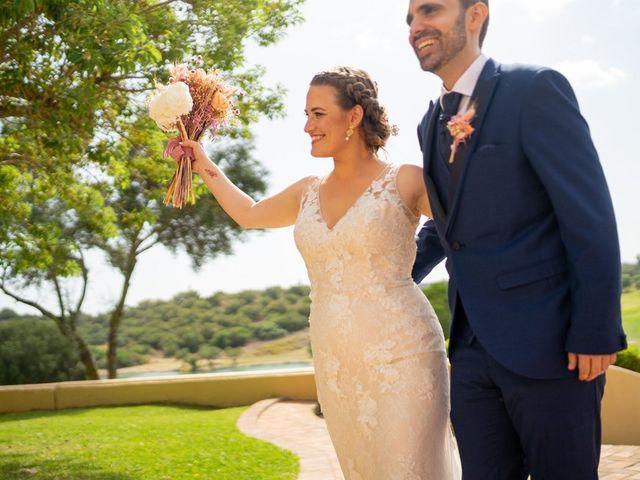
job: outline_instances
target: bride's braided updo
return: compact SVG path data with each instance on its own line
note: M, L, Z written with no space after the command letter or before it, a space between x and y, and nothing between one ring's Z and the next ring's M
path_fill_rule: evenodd
M375 83L365 71L353 67L341 66L329 71L320 72L313 77L310 86L333 86L337 93L338 103L342 109L349 110L359 104L364 112L361 127L363 138L368 149L374 153L386 144L387 140L394 129L389 122L386 110L379 102L377 96L377 87Z

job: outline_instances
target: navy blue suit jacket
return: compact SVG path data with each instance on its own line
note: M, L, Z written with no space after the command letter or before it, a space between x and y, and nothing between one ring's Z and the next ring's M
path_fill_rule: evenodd
M626 348L626 340L621 326L620 295L621 284L619 244L611 199L598 156L570 85L562 75L550 69L518 65L504 66L490 59L484 67L472 97L478 111L472 123L476 131L458 150L451 177L458 180L450 185L449 210L445 212L429 174L437 121L440 111L439 102L432 102L418 129L418 136L423 154L425 179L434 218L425 224L418 236L418 252L413 272L414 281L420 282L445 257L450 278L449 295L452 312L459 294L471 327L486 350L502 365L519 374L533 378L559 378L576 374L567 371L567 353L608 354Z

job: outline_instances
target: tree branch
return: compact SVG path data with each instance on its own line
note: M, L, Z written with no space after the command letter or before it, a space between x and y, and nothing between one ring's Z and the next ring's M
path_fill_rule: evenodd
M80 261L79 261L82 272L83 285L81 294L79 298L73 313L74 320L79 314L86 295L88 283L88 271L81 249L80 251ZM73 327L75 331L75 321Z
M18 117L22 118L27 116L25 109L16 107L9 107L2 105L4 106L0 106L0 118L11 118Z
M0 166L14 166L16 167L32 165L38 164L30 158L18 153L12 152L0 159Z
M136 244L136 251L138 255L148 250L158 243L159 241L157 237L158 233L159 233L158 229L154 227L150 230L148 234L139 239ZM149 244L143 247L142 246L143 243L156 235L156 239Z
M32 307L40 311L42 315L43 315L58 322L60 318L42 306L36 303L18 295L8 290L7 289L4 283L0 283L0 289L8 296L19 302Z
M157 239L152 242L144 247L137 250L137 254L141 254L155 246L160 241Z
M60 318L61 318L63 322L66 318L64 301L63 301L61 288L56 275L54 273L51 280L54 284L56 292L58 299L60 310Z

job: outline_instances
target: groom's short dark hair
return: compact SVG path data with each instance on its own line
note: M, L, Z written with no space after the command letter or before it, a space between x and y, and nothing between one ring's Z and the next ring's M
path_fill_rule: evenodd
M480 2L485 4L485 5L489 6L489 0L460 0L464 12L468 8L476 3ZM481 30L479 40L480 47L482 47L485 38L487 33L489 21L489 16L487 16Z

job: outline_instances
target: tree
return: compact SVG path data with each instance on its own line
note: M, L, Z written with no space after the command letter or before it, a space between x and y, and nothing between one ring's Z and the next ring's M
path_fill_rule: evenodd
M252 336L252 334L247 328L240 326L235 326L230 328L221 330L214 336L213 343L220 348L232 348L244 346Z
M8 308L3 308L0 312L0 321L13 319L19 316L17 313L12 310Z
M266 321L259 324L255 329L254 334L257 339L262 340L271 340L279 338L286 336L289 332L285 329L281 327L273 321Z
M10 224L11 234L4 242L0 241L0 290L12 298L39 311L44 316L54 321L60 332L74 344L89 378L98 378L97 367L86 342L78 332L78 324L81 318L81 311L87 291L89 271L85 261L86 252L97 238L108 238L115 233L113 222L114 214L110 207L105 207L102 197L92 188L72 181L68 182L67 172L59 171L43 174L38 181L31 185L25 185L25 197L29 203L28 221ZM38 298L30 298L18 292L28 287L41 286L48 283L56 300L57 308L49 308ZM45 178L50 182L43 182Z
M222 351L221 349L217 347L212 345L204 344L199 348L198 353L199 358L207 361L210 369L214 368L215 364L215 360L219 357Z
M238 365L238 359L240 355L241 355L243 350L242 347L228 347L224 349L225 354L232 360L232 366L235 367Z
M74 380L82 378L84 372L73 344L59 332L53 323L45 319L31 319L21 318L0 322L0 384L6 385Z
M90 276L85 259L89 250L99 248L122 275L122 290L109 318L108 377L116 377L117 336L130 284L139 255L159 244L189 253L196 267L216 255L230 253L232 241L242 235L200 185L197 204L180 213L158 204L174 164L158 161L166 137L145 117L143 98L155 80L166 81L168 63L184 60L188 55L201 54L206 66L216 65L230 81L250 93L240 102L241 122L227 133L232 140L215 154L226 159L229 175L253 195L264 191L264 172L251 157L250 125L261 116L273 117L282 114L282 88L264 86L262 67L245 67L244 51L248 40L267 46L281 38L287 27L300 21L299 7L303 0L152 1L148 0L45 0L36 2L18 1L0 6L0 112L0 194L0 250L3 292L56 321L60 331L78 346L89 378L97 378L96 364L76 330ZM40 300L21 293L26 286L47 284L57 296L57 312L45 307Z
M199 369L197 364L200 356L196 353L191 352L187 349L181 349L176 353L176 357L181 360L188 364L190 372L195 372Z
M309 322L308 318L296 312L288 312L281 314L273 314L268 316L265 323L271 322L290 333L304 329L309 326Z

